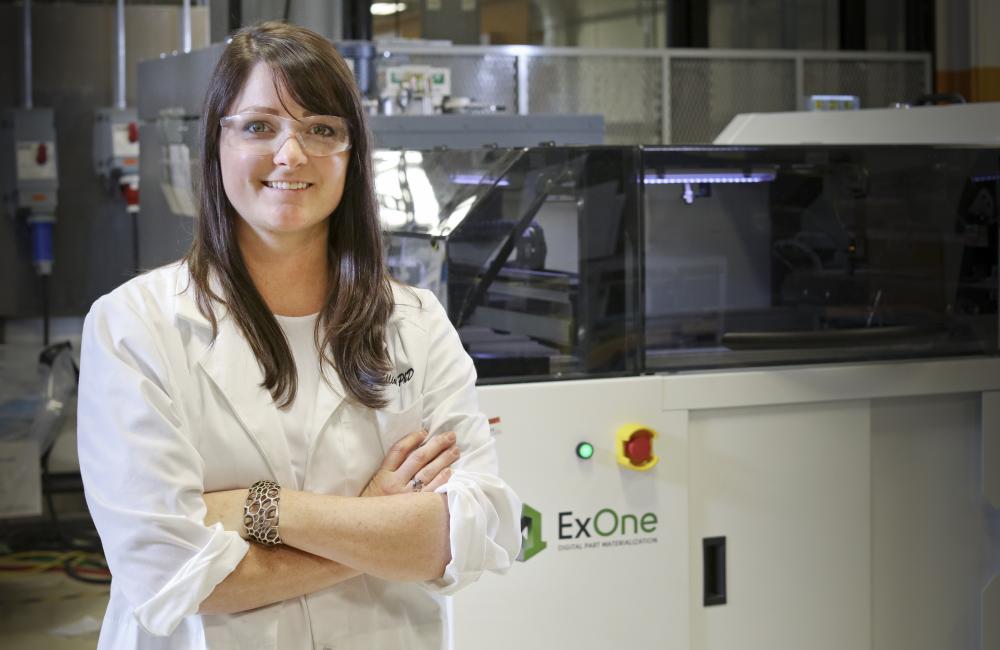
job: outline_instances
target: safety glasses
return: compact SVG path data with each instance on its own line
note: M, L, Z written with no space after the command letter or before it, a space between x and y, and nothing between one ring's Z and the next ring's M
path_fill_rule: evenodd
M259 155L275 155L290 137L295 137L306 155L321 157L331 155L351 149L347 120L332 116L308 116L298 120L266 113L246 112L223 117L220 121L225 141L240 150Z

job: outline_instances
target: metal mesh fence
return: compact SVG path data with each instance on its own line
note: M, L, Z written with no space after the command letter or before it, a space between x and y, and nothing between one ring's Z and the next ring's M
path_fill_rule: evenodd
M670 96L671 114L670 142L675 143L711 143L736 114L748 112L769 112L794 110L796 106L795 91L795 66L792 60L701 58L671 58Z
M653 57L549 56L530 56L527 63L528 113L587 113L602 114L605 119L605 144L639 144L660 142L662 126L662 59Z
M516 83L517 61L515 56L494 54L474 55L457 55L398 54L388 57L379 57L376 65L380 67L406 65L425 65L450 68L452 95L470 97L477 101L504 106L508 113L517 113L517 87Z
M805 60L803 90L805 95L822 94L846 94L859 96L862 108L876 108L888 106L895 102L908 101L926 92L925 64L919 61L848 60Z

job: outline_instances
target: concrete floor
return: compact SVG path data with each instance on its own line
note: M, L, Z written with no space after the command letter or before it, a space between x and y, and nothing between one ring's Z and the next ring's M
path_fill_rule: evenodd
M20 574L5 572L0 574L0 646L5 650L51 650L95 648L98 637L97 630L71 636L55 635L51 630L78 624L87 616L99 626L108 603L109 589L108 585L96 585L79 582L59 573Z

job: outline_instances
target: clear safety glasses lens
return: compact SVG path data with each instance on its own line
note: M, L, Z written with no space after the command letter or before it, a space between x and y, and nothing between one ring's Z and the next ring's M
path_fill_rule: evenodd
M261 155L275 154L290 136L295 136L306 154L310 156L328 156L350 149L348 124L343 118L331 116L311 116L296 120L264 113L241 113L222 118L220 122L228 142L242 150Z

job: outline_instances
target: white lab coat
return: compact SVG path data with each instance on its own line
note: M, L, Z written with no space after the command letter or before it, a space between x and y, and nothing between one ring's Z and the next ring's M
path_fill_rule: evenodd
M386 451L398 438L423 426L433 434L454 429L462 455L449 482L437 490L448 494L451 560L442 579L424 584L391 582L364 575L312 594L236 615L197 616L198 606L239 563L250 546L235 533L204 525L204 492L243 488L260 479L272 479L285 486L297 486L291 458L271 395L260 386L263 377L250 347L224 308L218 307L219 333L213 345L210 325L196 307L186 265L176 264L139 276L95 302L85 322L82 349L78 421L80 462L87 500L114 577L99 649L276 649L279 617L283 624L282 636L294 634L294 648L377 649L440 649L450 647L449 594L477 579L483 571L505 572L516 558L520 542L520 501L497 474L497 459L487 420L478 410L473 365L439 302L430 292L394 287L396 305L385 335L391 361L400 379L386 387L390 405L377 412L347 400L337 373L327 371L329 386L322 383L316 405L326 421L311 441L301 489L316 493L357 496L380 465Z

